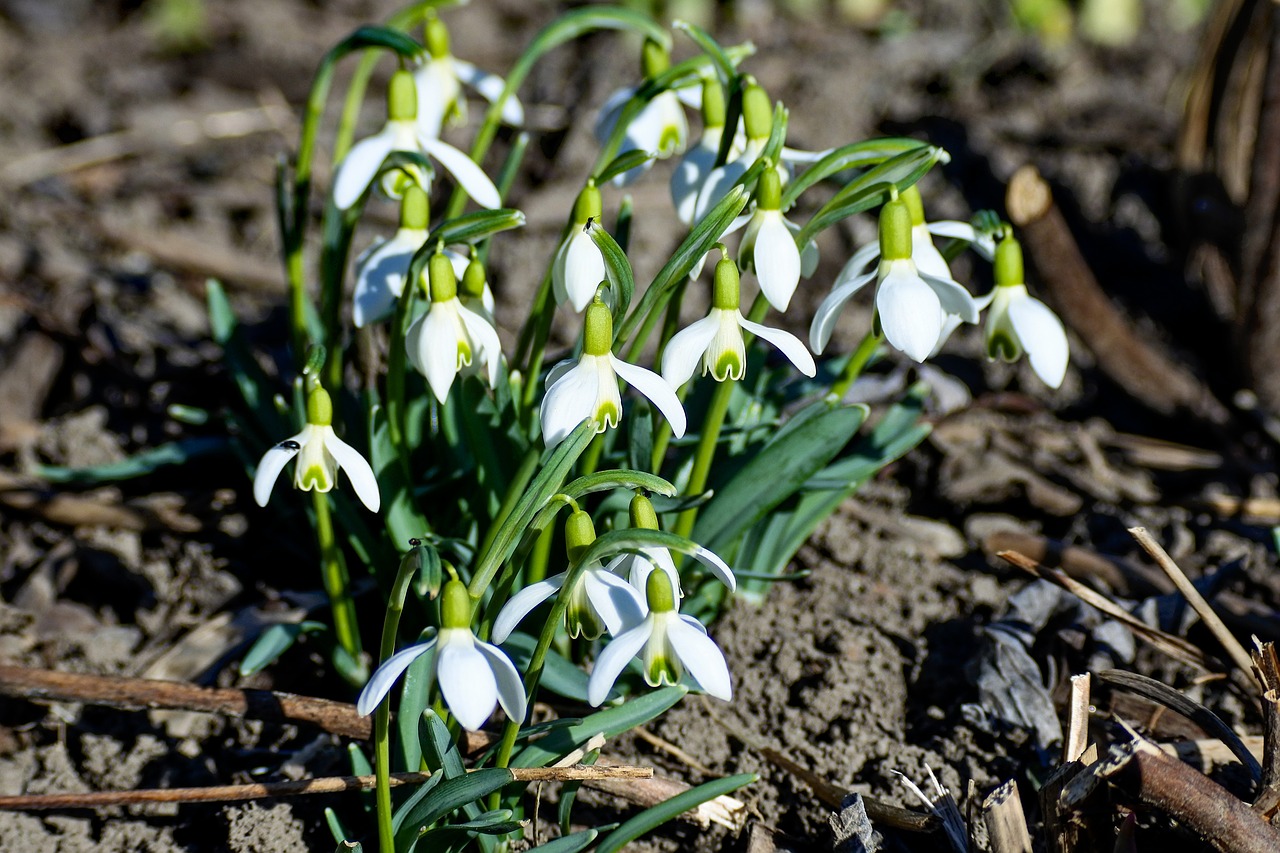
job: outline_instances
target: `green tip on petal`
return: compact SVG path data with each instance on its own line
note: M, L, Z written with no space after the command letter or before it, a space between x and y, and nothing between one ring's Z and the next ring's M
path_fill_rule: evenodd
M1010 286L1023 285L1025 280L1022 249L1019 242L1009 233L997 245L994 262L995 270L995 282L997 286Z
M580 510L576 510L567 518L565 526L565 533L566 551L571 564L576 564L584 552L589 548L596 538L594 525L589 514Z
M772 167L772 163L766 163L766 167L758 179L755 195L757 209L764 211L775 211L780 210L782 189L781 178L776 169Z
M772 128L773 116L773 108L767 92L757 84L751 83L745 89L743 93L743 117L747 139L763 139L769 136Z
M441 598L441 629L454 629L461 628L468 629L471 623L472 611L472 602L469 594L466 585L457 579L450 579L444 586Z
M424 41L430 56L434 59L441 59L450 55L450 38L446 25L433 13L429 13L426 18L424 26Z
M443 302L457 297L457 281L451 260L442 252L437 252L430 257L428 268L428 275L430 291L431 302Z
M602 199L600 190L593 181L589 181L577 197L574 208L574 221L577 226L583 226L590 220L599 221L602 216Z
M584 324L584 337L583 350L584 354L594 356L605 356L610 353L613 341L612 316L610 311L597 294L596 298L586 309Z
M737 265L731 257L723 257L717 262L714 273L714 281L712 299L712 308L724 310L738 310L740 306L740 275Z
M912 226L924 225L926 221L924 215L922 198L917 186L913 184L909 187L901 191L900 198L906 203L910 213Z
M676 610L676 597L670 579L664 570L655 570L649 574L646 585L646 593L649 609L654 612L664 612Z
M389 119L395 121L410 121L416 119L418 105L416 87L412 73L404 69L400 69L393 74L388 89L387 106Z
M473 257L469 262L464 274L462 284L462 291L469 297L477 299L482 298L487 279L485 267L478 257Z
M710 371L714 379L718 382L723 382L727 380L739 381L744 377L745 367L737 352L727 349L720 353Z
M648 497L642 494L636 494L631 501L629 509L630 523L633 528L659 530L659 525L657 515L652 503Z
M726 105L724 91L719 79L713 76L705 79L702 88L702 117L705 128L711 128L724 127L726 120Z
M426 193L417 183L410 183L404 190L401 202L400 219L400 226L407 229L426 230L429 223L429 201Z
M881 251L881 256L884 261L904 260L912 258L912 232L911 215L907 204L901 197L890 200L882 209L879 220L879 236Z
M316 464L300 471L297 477L297 487L303 491L315 490L322 493L330 491L333 484L324 466Z
M659 43L650 39L646 39L642 49L642 73L646 79L651 79L667 71L670 66L670 57L668 51Z
M1015 362L1020 355L1020 348L1015 340L1007 333L1003 331L998 331L989 337L987 344L987 357L993 360L998 358L1007 362Z
M308 394L306 407L307 423L316 426L328 426L332 424L333 410L332 400L329 394L323 387L315 386Z

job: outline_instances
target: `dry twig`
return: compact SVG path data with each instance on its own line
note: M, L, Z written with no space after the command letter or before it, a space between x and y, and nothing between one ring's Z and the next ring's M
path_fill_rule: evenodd
M992 791L985 799L982 806L990 845L993 853L1032 853L1033 848L1021 802L1016 781L1010 779Z

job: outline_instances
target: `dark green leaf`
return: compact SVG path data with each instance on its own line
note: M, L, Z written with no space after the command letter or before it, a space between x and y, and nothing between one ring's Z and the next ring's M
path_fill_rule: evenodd
M603 227L597 225L590 228L588 233L601 252L605 263L606 273L612 290L613 302L612 313L615 323L619 322L630 305L635 287L633 272L625 253L614 239Z
M239 667L240 677L247 677L257 673L274 662L293 645L301 634L325 630L325 624L317 621L305 621L300 623L278 624L270 626L260 635L242 661Z
M512 767L538 767L545 766L580 747L597 734L603 734L606 738L613 737L652 720L670 708L687 693L687 688L677 685L665 687L629 701L622 705L597 712L583 719L575 725L557 730L520 750L511 761Z
M229 440L223 437L195 437L162 444L119 461L81 468L37 465L35 471L38 476L52 483L94 483L125 480L147 475L164 466L185 464L199 457L216 454L230 449Z
M596 849L596 853L614 853L640 836L675 818L679 815L704 803L758 781L757 774L739 774L699 785L644 811L625 822L602 840Z
M905 151L930 147L919 141L908 138L881 138L854 143L835 149L807 168L784 187L781 207L785 211L791 207L804 191L827 178L852 168L863 168L876 165Z
M567 699L583 703L587 702L587 689L588 677L586 673L553 650L548 650L544 660L544 666L539 683L541 687ZM515 632L501 645L510 656L517 669L526 672L538 639L523 632Z
M597 185L603 185L615 177L642 166L657 156L650 152L635 149L620 154L611 161L597 174L592 177Z
M506 768L488 768L443 781L420 800L407 802L396 814L394 820L396 849L406 849L416 839L424 826L429 826L449 813L481 799L513 781L513 774Z
M589 829L549 841L530 849L540 851L544 853L578 853L590 845L598 837L598 831L594 829Z

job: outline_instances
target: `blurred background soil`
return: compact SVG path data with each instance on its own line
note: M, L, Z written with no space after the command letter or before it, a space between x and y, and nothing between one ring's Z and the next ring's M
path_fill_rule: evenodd
M205 279L221 279L263 360L282 360L286 336L272 189L277 160L296 146L298 116L320 55L359 24L384 19L394 3L226 0L206 4L204 26L180 46L149 3L1 0L0 30L0 661L65 670L272 688L347 700L352 696L305 640L265 674L239 680L233 663L263 626L325 613L304 527L251 504L246 453L229 442L224 418L193 425L172 417L175 404L216 412L236 398L204 313ZM691 781L748 770L764 778L742 793L757 828L784 849L829 849L831 806L757 747L769 747L837 788L915 805L896 772L924 785L930 766L963 803L1007 778L1038 778L1054 765L1057 747L1031 710L1020 724L992 712L991 665L1009 619L1023 625L1023 672L1059 701L1064 676L1090 667L1123 665L1187 688L1194 673L1137 649L1067 597L1028 591L1028 578L991 556L1001 542L1053 541L1140 563L1126 527L1146 525L1193 577L1209 571L1263 640L1280 637L1269 523L1215 512L1214 495L1276 496L1272 443L1246 418L1216 425L1154 413L1120 390L1073 336L1073 365L1061 390L1049 393L1023 365L986 364L977 330L968 330L928 369L934 435L847 503L800 554L801 579L779 584L763 608L738 603L712 632L727 653L736 683L731 707L693 697L652 727L657 739L622 738L606 752ZM1033 162L1048 179L1093 271L1146 337L1170 348L1225 399L1236 389L1218 369L1227 343L1206 324L1205 296L1182 273L1187 234L1179 229L1173 152L1200 33L1150 2L1141 37L1119 49L1069 39L1057 45L1015 28L1003 2L904 0L866 29L831 14L785 15L762 1L721 8L714 31L723 43L755 42L749 70L791 109L789 145L817 149L879 134L912 135L947 147L953 160L924 183L931 218L966 218L979 207L1003 211L1004 185L1017 167ZM350 772L345 743L307 729L189 714L159 714L0 699L0 794L218 784ZM602 34L544 60L520 94L538 128L528 172L511 197L529 227L495 239L491 276L508 345L595 152L590 126L599 103L638 74L637 50ZM357 795L241 805L0 815L0 850L330 850L322 809L332 805L351 827L365 823ZM456 55L500 73L556 11L551 3L476 0L446 14ZM637 213L631 253L638 279L651 278L679 237L665 212L668 163L631 188ZM176 439L208 438L207 451L188 463L120 482L60 482L42 466L103 466ZM869 217L824 234L821 266L787 319L800 330L851 250L875 233ZM674 824L646 843L654 849L746 850L749 835ZM888 360L855 388L876 410L911 378L905 361ZM1192 688L1230 722L1250 722L1230 691L1211 685ZM356 251L394 227L395 208L382 202L356 238ZM834 346L852 346L870 321L865 301L842 321ZM584 789L581 802L604 823L626 814L628 806ZM982 265L960 261L956 273L978 293L990 286ZM896 835L897 849L944 849L942 840ZM373 96L361 127L380 125L382 104ZM1160 590L1116 589L1136 600ZM621 195L606 191L607 216Z

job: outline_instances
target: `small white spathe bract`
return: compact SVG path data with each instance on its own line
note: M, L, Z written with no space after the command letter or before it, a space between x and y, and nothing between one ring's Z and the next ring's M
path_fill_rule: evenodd
M601 653L595 664L588 682L588 700L595 707L604 702L620 674L632 658L641 654L647 683L655 687L668 680L668 671L689 673L701 689L708 694L727 701L732 699L731 677L723 654L696 619L673 610L659 611L650 610L642 623L614 638Z
M495 645L481 641L467 628L445 628L436 637L403 650L388 658L374 673L357 700L357 711L362 716L372 713L411 664L423 655L434 652L434 660L431 667L446 705L461 725L469 731L479 730L492 714L496 706L500 705L509 718L518 722L523 721L527 708L524 686L520 674L505 653Z
M329 492L336 483L339 467L345 472L357 495L370 511L377 512L380 506L380 495L376 478L370 465L360 453L337 437L331 425L307 424L302 431L270 448L261 459L254 480L254 497L259 506L265 506L281 471L292 458L298 457L295 476L295 485L299 490Z
M577 361L567 360L554 367L548 374L547 383L548 387L540 408L541 425L545 444L549 448L559 444L584 420L591 419L595 421L598 433L617 426L621 415L621 400L616 380L620 377L652 402L669 422L676 438L682 437L686 427L685 413L679 399L663 379L651 371L625 362L610 353L596 356L584 353Z

